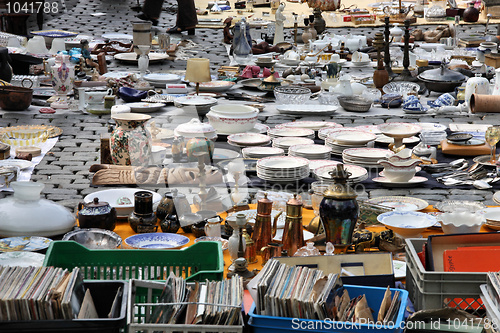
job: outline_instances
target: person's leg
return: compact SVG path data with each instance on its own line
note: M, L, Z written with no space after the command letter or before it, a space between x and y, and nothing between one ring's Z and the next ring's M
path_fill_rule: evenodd
M152 21L153 25L157 25L161 13L164 0L145 0L144 3L142 11L143 11L143 14L137 16L141 19Z
M167 30L167 32L174 33L179 33L183 31L188 31L188 35L194 35L195 28L197 23L198 23L195 5L194 0L178 0L178 10L177 15L176 26Z

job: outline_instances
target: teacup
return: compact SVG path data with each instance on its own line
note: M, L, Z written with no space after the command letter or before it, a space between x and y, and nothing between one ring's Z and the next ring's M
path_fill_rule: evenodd
M368 54L356 51L356 52L353 53L352 58L352 62L365 62L370 61L370 59Z
M335 53L333 54L331 54L330 63L334 63L332 62L339 63L340 61L340 55Z
M105 91L86 91L84 92L85 100L88 104L99 104L104 103L104 99L105 97L113 94L113 90L110 88Z

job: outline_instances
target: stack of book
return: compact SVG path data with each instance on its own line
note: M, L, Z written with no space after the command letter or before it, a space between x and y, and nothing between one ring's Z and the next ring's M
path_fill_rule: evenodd
M78 317L81 309L88 315L96 314L90 294L85 292L82 277L77 267L70 272L66 269L51 267L29 267L1 266L0 271L0 321L9 321L73 319Z

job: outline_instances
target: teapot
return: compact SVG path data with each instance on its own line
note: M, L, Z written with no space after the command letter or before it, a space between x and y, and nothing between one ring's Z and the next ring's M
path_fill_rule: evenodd
M392 182L407 182L413 178L416 172L416 166L422 162L416 159L411 158L412 154L412 150L408 149L404 149L385 160L379 160L377 163L381 164L384 168L384 176Z
M96 196L92 202L88 203L78 203L78 216L79 226L82 228L98 228L110 230L114 230L116 223L117 214L115 208L110 206L108 202L99 202L99 200Z

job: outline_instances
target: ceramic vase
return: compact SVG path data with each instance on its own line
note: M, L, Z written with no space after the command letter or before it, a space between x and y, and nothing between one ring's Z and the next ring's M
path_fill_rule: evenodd
M489 94L489 81L485 78L480 75L482 74L476 74L476 76L468 79L466 84L465 91L465 103L470 106L470 101L472 94L476 94L487 95Z
M141 165L145 166L149 164L151 148L150 138L144 126L145 122L149 120L152 116L141 114L127 113L113 115L112 118L116 121L118 125L113 131L110 136L110 140L111 158L114 164L125 165L133 165L137 166Z
M468 8L466 8L463 14L463 20L466 22L477 22L479 18L479 11L478 9L474 7L474 2L470 2Z
M145 191L139 191L134 194L134 210L128 217L128 221L130 225L134 232L139 233L144 233L155 232L157 227L157 219L156 215L153 210L153 202L152 200L153 196L151 192Z
M67 95L72 91L75 76L75 72L74 67L69 60L69 56L60 54L56 56L55 65L51 67L51 73L52 85L57 95L57 100L51 104L51 108L67 109L69 106L67 99Z
M314 26L318 34L322 34L326 27L326 22L323 18L321 14L321 9L317 8L316 7L313 11L314 17Z

